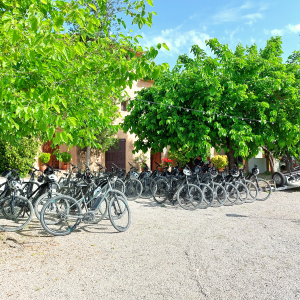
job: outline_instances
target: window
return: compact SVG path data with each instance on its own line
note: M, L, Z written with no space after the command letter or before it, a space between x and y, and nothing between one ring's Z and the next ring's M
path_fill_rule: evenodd
M125 101L121 103L121 111L127 111L127 101Z

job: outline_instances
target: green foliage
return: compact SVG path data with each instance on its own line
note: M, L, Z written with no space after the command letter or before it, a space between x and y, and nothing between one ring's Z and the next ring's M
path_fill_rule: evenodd
M38 154L41 143L37 139L33 138L22 138L15 146L10 144L4 140L0 140L0 171L2 172L6 169L4 165L8 163L11 167L16 168L21 170L21 176L25 176L29 172L30 168L29 169L28 165L34 165L35 159Z
M41 155L39 157L40 162L44 164L46 164L50 161L51 155L50 153L41 153Z
M188 152L189 154L190 149L181 149L181 148L177 150L170 149L169 152L169 156L172 160L176 161L180 168L184 168L186 164L190 161L190 159L187 154Z
M272 151L275 147L294 149L299 141L300 134L300 98L299 94L300 84L300 67L296 55L291 58L289 62L285 63L281 59L282 49L280 37L272 37L267 43L265 48L258 51L256 44L244 48L240 43L233 52L227 45L220 44L217 39L211 39L205 42L215 56L210 57L196 45L192 46L193 59L186 55L180 55L177 64L172 71L166 71L155 80L154 86L148 89L144 89L138 93L137 99L149 100L160 104L150 104L140 101L134 101L127 106L130 114L125 117L123 128L125 132L129 131L139 137L135 144L136 150L146 151L149 147L155 152L160 152L169 145L173 149L191 149L185 156L192 159L200 153L206 153L210 147L214 147L218 153L223 148L229 159L229 163L232 168L234 157L241 156L245 158L256 156L261 146L269 147ZM167 105L172 105L207 112L205 113L174 108L169 109ZM250 122L241 118L257 119L262 122ZM241 119L227 117L234 116Z
M228 166L228 159L226 155L218 155L214 156L211 160L212 164L215 164L215 167L218 169L225 168L223 167Z
M152 61L158 55L158 45L145 50L140 46L138 38L130 35L130 29L126 29L125 18L141 28L145 25L152 27L152 12L146 12L146 0L123 1L118 15L111 16L124 30L120 32L117 41L112 41L111 29L111 18L107 18L107 0L98 1L97 15L90 12L94 1L75 1L8 0L0 2L0 50L2 54L0 58L0 95L1 115L0 128L3 139L16 144L18 140L31 134L38 137L43 141L53 140L53 145L66 144L72 146L99 148L103 147L97 138L106 127L116 134L121 127L112 124L119 116L117 103L125 98L124 88L131 87L134 82L147 75L153 77L161 73L167 66L158 66ZM76 32L71 32L66 24L71 23L80 29ZM90 7L83 7L83 3L89 3ZM63 130L59 132L54 132L58 127Z
M56 150L52 153L56 156L57 160L62 161L60 162L66 163L70 162L72 158L72 155L70 153L66 152L59 153L61 152L58 149Z

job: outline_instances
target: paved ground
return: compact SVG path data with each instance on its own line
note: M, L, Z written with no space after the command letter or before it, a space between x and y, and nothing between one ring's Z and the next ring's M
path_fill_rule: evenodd
M16 234L2 235L0 243L0 299L223 299L300 299L300 240L299 236L300 222L300 191L275 192L268 201L229 207L214 208L189 212L173 206L159 207L149 200L139 200L130 204L132 212L132 225L127 233L116 233L108 221L96 226L81 226L77 232L65 237L54 238L46 235L40 228L37 222L33 222L32 228L22 232L23 236Z

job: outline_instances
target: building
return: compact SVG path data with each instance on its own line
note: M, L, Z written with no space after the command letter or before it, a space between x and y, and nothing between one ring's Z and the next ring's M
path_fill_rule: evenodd
M138 154L134 155L132 152L134 149L134 142L136 139L135 135L124 133L121 129L117 134L119 141L119 145L118 150L111 149L105 153L102 153L98 150L91 150L91 164L90 166L92 170L98 170L96 163L99 163L110 171L113 163L129 171L130 167L129 162L138 168L139 166L135 160ZM57 146L55 150L51 148L51 141L49 141L43 145L41 151L51 154L51 158L49 164L55 168L60 169L62 168L62 163L56 160L56 158L53 153L57 148L62 152L69 152L72 156L72 163L82 169L86 160L86 150L76 146L69 149L66 145ZM131 99L135 97L135 92L142 90L144 88L148 88L153 85L153 81L149 81L139 80L137 83L136 81L131 89L127 88L126 91ZM161 159L167 155L167 150L162 153L158 153L151 155L149 150L145 155L147 164L151 169L155 169L154 161L161 162ZM124 102L120 104L121 119L120 117L115 123L121 123L125 117L129 113L126 108L128 103ZM35 166L39 165L38 159Z

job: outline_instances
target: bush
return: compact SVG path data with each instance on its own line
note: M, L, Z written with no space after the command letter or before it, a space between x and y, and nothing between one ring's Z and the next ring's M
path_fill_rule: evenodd
M72 156L71 154L67 152L63 152L62 154L61 152L61 156L62 162L67 163L71 161L72 157Z
M65 152L60 153L58 149L53 152L53 153L56 157L58 161L60 161L64 163L67 163L71 161L72 157L71 153Z
M51 154L49 153L42 153L39 157L40 162L45 164L49 162L51 157Z
M23 177L27 175L30 169L31 168L27 166L35 164L35 159L38 154L40 146L41 146L41 142L34 138L23 138L18 144L17 146L13 146L5 140L0 140L0 171L2 172L6 170L5 163L9 164L12 168L16 168L21 170L21 176Z
M214 166L218 169L224 168L224 167L228 165L228 159L226 155L218 155L214 156L211 160L211 162L216 165Z

